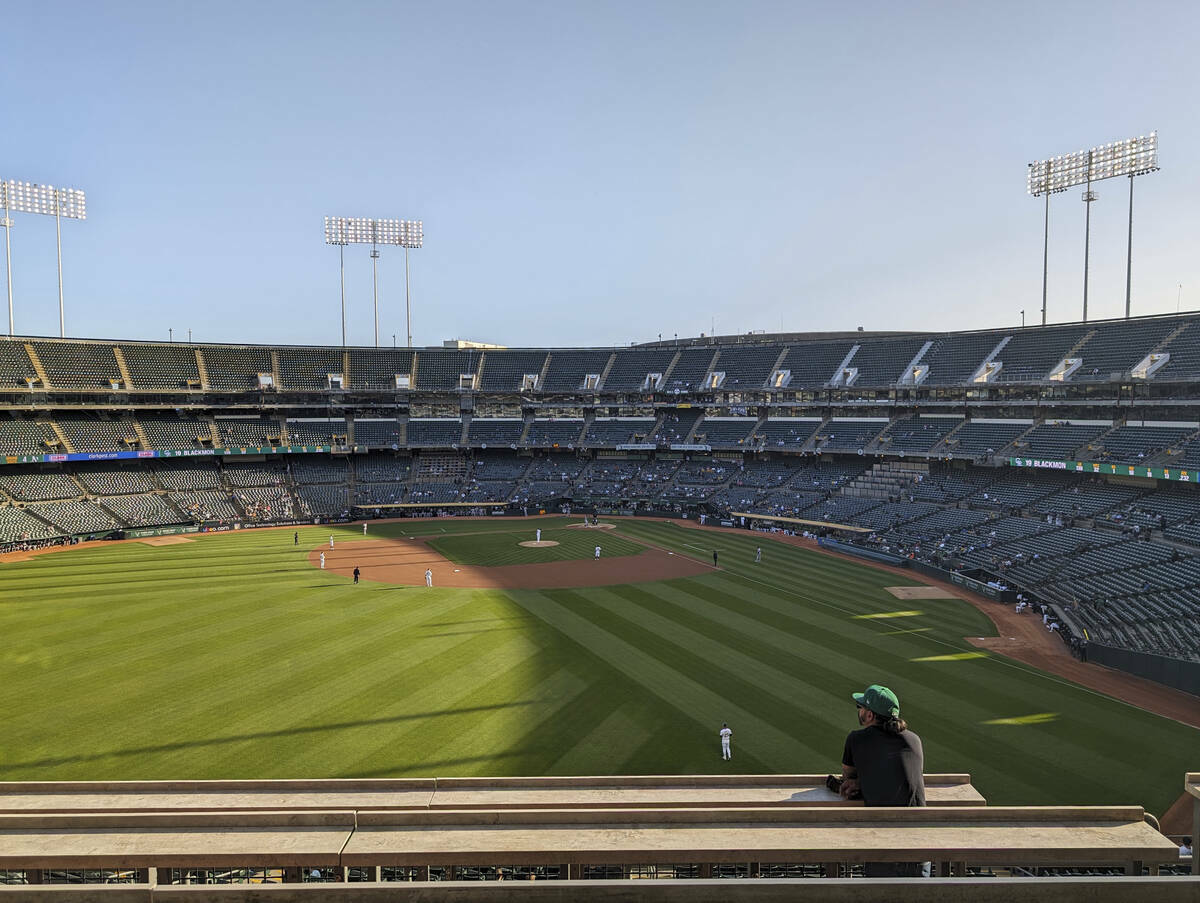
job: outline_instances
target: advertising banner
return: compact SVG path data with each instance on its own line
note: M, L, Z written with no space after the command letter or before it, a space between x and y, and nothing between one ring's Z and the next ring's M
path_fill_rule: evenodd
M1009 457L1009 466L1027 468L1050 469L1097 475L1111 475L1157 479L1190 483L1197 483L1198 471L1191 469L1166 467L1152 467L1121 463L1098 462L1046 459L1027 457Z

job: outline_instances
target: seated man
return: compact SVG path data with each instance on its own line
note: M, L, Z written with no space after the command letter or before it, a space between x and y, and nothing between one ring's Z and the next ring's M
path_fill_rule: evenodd
M873 684L865 692L853 694L861 729L848 734L844 745L841 794L846 798L861 797L867 807L909 807L926 805L923 777L923 749L920 737L910 730L900 715L899 699L889 688ZM866 877L929 877L930 863L868 863L864 866Z

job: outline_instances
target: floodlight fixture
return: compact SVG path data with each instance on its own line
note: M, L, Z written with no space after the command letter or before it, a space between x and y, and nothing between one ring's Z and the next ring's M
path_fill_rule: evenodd
M1032 197L1045 197L1045 231L1044 238L1042 323L1046 324L1046 297L1047 289L1049 196L1079 185L1086 185L1082 198L1087 207L1085 219L1085 253L1083 319L1087 321L1088 275L1090 240L1090 206L1098 196L1090 189L1093 182L1124 176L1130 179L1129 223L1127 259L1126 318L1131 314L1132 213L1133 207L1133 177L1159 171L1157 131L1148 134L1122 140L1027 164L1027 191Z
M15 180L0 180L0 205L5 212L0 224L5 230L7 288L9 317L9 334L14 335L14 324L11 258L11 229L14 224L10 214L14 212L55 216L56 222L60 326L60 337L65 337L65 323L63 297L61 236L61 218L86 220L86 196L82 190L58 187Z
M372 260L374 296L375 346L379 345L378 288L377 278L378 245L402 246L405 251L405 277L408 348L412 346L410 289L409 250L423 247L423 221L417 220L329 217L324 217L325 243L339 246L342 277L342 320L343 346L346 342L344 280L344 247L350 244L368 244L372 246L371 256Z

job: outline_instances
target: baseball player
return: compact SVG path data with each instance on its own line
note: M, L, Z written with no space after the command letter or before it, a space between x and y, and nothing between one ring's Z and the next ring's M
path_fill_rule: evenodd
M324 552L320 552L320 568L324 570L326 566L325 559L326 557Z
M599 560L601 556L601 546L597 545L594 551L594 560Z
M425 585L428 587L432 587L433 574L431 569L427 569L425 573Z
M363 528L363 535L366 536L367 534L367 525L364 521Z
M329 538L329 549L332 550L334 549L334 536L331 534Z
M755 563L760 563L762 559L762 548L757 546L756 551Z
M722 728L719 732L723 760L731 760L731 738L732 732L727 723L723 723Z
M540 528L539 527L536 531L536 541L540 543L541 541L541 532L542 532Z

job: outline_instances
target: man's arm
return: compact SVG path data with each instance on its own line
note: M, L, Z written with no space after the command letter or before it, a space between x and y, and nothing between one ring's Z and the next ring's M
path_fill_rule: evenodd
M853 762L853 753L849 734L844 745L842 772L842 785L839 792L844 799L861 798L861 789L857 769Z

